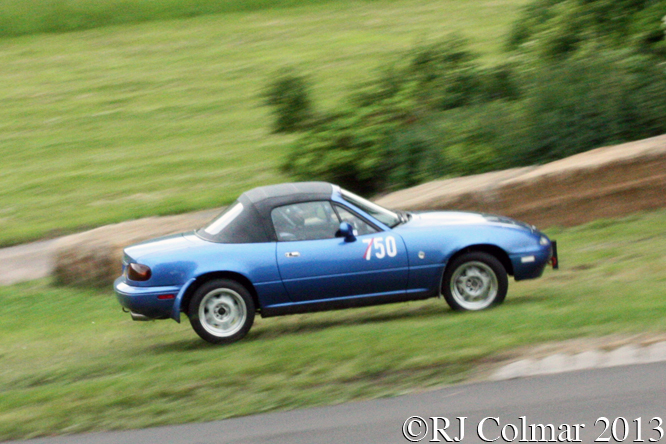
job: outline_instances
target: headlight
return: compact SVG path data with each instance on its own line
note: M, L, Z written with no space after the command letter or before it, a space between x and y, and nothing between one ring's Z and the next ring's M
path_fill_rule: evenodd
M150 267L140 264L135 263L131 263L128 267L128 279L135 281L145 281L149 280L152 274Z
M544 236L541 236L539 242L540 245L545 246L549 245L550 241Z

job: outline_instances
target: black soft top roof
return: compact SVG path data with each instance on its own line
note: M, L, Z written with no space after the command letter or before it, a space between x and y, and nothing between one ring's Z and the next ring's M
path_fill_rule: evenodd
M270 218L270 213L273 208L287 204L319 200L329 200L333 192L333 185L323 182L299 182L265 186L255 188L241 195L239 201L245 201L249 202L254 206L261 216Z
M222 243L248 243L269 242L277 240L271 219L271 212L273 208L288 204L321 200L330 200L335 186L324 182L300 182L258 187L242 194L237 201L243 205L243 211L231 221L227 226L214 236L209 235L203 229L196 232L203 238L210 241Z

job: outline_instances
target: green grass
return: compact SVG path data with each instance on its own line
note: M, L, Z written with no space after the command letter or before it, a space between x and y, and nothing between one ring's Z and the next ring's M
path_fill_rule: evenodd
M214 16L109 27L57 35L38 35L0 40L0 245L10 245L138 217L182 212L225 205L250 187L287 180L276 169L291 138L270 135L270 117L259 96L274 71L282 66L295 65L309 73L315 85L315 102L331 106L347 93L349 86L372 76L377 67L423 39L438 37L457 30L469 36L488 62L500 53L503 37L523 0L492 1L488 0L411 0L344 2L330 0L305 7L230 13Z
M542 279L510 284L510 294L503 306L486 312L454 314L439 300L344 311L257 320L247 339L228 347L213 347L195 337L187 323L179 325L172 322L134 323L122 312L110 292L51 288L43 281L2 288L0 292L0 440L63 433L121 429L210 420L267 411L289 409L401 394L465 380L474 366L512 348L570 338L666 331L666 305L663 290L666 286L666 210L613 221L606 220L573 229L552 230L548 233L559 240L562 270L547 270Z
M58 33L113 25L226 13L237 12L257 11L298 7L306 3L302 0L162 0L155 1L143 0L23 0L19 2L12 0L0 0L0 36L14 36L41 33ZM349 0L307 0L307 4L343 3L347 5ZM374 0L356 0L372 2Z

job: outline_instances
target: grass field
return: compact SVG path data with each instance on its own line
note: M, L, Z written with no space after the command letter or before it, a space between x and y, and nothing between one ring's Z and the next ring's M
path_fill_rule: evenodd
M60 433L133 428L156 425L211 420L266 411L290 409L392 395L462 381L478 363L491 361L496 354L522 346L572 338L644 332L666 332L666 307L663 290L666 286L666 210L614 221L602 220L582 227L548 232L560 242L561 271L547 270L541 280L510 284L509 296L503 306L486 312L454 314L439 300L344 311L257 320L247 339L228 347L213 347L197 338L187 323L179 325L173 322L135 323L122 313L110 290L102 292L52 288L44 281L0 288L0 391L0 440Z
M268 110L261 106L260 94L272 73L281 66L296 65L312 75L317 103L335 104L351 85L368 78L378 66L423 39L438 37L457 30L471 37L475 47L489 61L500 52L504 34L524 0L491 1L487 0L383 0L363 2L319 2L306 7L232 13L186 19L117 26L57 35L35 35L0 40L0 247L127 219L221 206L252 186L286 180L275 170L290 138L271 135Z
M305 3L301 0L161 0L157 1L143 0L25 0L18 2L11 0L0 0L0 36L14 36L41 33L60 33L76 30L89 29L112 25L151 21L235 12L244 12L297 7ZM307 0L308 5L318 4L337 3L349 4L348 0ZM371 2L374 0L355 0Z

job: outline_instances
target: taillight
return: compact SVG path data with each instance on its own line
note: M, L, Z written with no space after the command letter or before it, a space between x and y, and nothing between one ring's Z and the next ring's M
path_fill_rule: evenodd
M135 263L131 263L128 267L128 275L127 275L130 280L137 281L145 281L149 280L152 274L150 267L140 264Z

